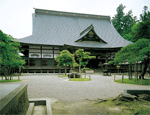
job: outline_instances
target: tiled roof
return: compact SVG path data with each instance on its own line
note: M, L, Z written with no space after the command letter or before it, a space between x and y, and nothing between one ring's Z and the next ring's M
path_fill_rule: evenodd
M33 15L33 34L30 36L23 38L17 40L21 43L37 44L50 45L56 45L63 46L64 44L74 46L85 47L104 48L108 48L123 47L129 44L131 44L132 43L128 41L121 37L110 22L110 17L108 16L91 15L87 14L82 14L65 12L53 11L47 10L35 9L35 13ZM91 23L94 28L94 30L99 37L106 42L108 43L106 44L92 41L74 42L77 41L82 36L79 34L91 25Z

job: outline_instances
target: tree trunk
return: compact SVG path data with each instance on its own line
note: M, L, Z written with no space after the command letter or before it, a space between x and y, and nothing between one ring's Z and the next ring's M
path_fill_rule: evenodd
M5 80L8 80L6 73L4 76L5 76Z
M79 74L81 71L81 66L79 64Z
M132 78L132 65L130 65L130 70L131 80Z
M132 65L129 65L129 79L132 79Z
M137 72L136 71L137 74L137 80L138 78L138 62L137 65L137 70L136 68Z
M149 59L145 59L144 62L144 67L139 77L140 80L142 76L142 79L144 79L144 76L147 70L149 62Z
M137 65L135 60L135 77L137 80L138 82L137 70Z
M5 70L4 69L5 73L4 71L5 80L8 80L7 75Z
M65 76L66 74L66 65L65 67Z
M130 74L130 64L128 67L128 78L131 79Z
M5 80L8 80L7 75L6 67L4 71Z

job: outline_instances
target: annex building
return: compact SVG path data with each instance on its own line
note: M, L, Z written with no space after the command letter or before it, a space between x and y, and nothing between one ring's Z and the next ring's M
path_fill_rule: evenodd
M90 68L94 69L98 69L101 64L106 63L110 60L114 59L115 53L123 47L131 43L120 36L113 26L112 22L111 24L110 16L95 15L87 14L75 13L58 11L54 11L41 9L36 9L35 7L35 12L32 16L33 22L33 30L32 35L19 39L18 40L20 43L22 47L25 61L26 61L23 72L37 72L47 73L63 72L65 68L61 67L57 67L57 63L55 61L56 56L59 55L62 50L66 49L73 53L78 49L81 48L91 53L91 55L97 56L96 57L96 59L90 60L88 65L86 65ZM69 71L69 66L68 69Z

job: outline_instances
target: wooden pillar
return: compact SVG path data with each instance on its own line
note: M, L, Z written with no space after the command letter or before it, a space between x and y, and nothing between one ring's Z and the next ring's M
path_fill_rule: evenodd
M49 68L47 68L47 73L49 73Z
M28 66L27 73L29 73L29 65L30 67L29 62L30 62L29 59L29 49L28 51Z
M106 52L105 63L107 63L108 63L108 49ZM105 69L109 69L108 68L107 64L105 65Z
M53 66L55 66L54 63L55 59L54 61L55 58L54 57L54 46L53 49ZM53 68L54 71L52 72L55 73L55 69Z
M35 72L36 70L34 65L34 67L34 73L37 73Z
M40 62L41 68L41 74L42 72L42 46L40 46L41 54L41 64Z
M54 71L53 71L55 74L55 68L54 66Z
M111 50L110 52L110 61L111 59Z

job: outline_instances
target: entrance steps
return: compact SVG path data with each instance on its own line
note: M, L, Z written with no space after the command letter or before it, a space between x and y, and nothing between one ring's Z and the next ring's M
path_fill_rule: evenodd
M29 99L30 104L27 112L26 115L52 115L51 105L50 104L50 100L46 98L45 99L43 98L38 98L34 99Z

